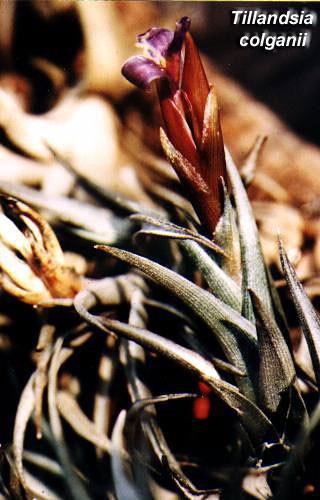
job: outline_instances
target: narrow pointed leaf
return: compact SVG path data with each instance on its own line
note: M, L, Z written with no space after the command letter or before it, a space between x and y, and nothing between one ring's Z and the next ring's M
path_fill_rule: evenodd
M114 482L114 486L116 494L116 498L119 500L139 500L140 496L139 492L137 491L133 482L128 476L127 470L127 465L123 457L123 444L124 440L123 433L126 415L126 411L122 410L118 416L113 428L111 440L112 440L111 468Z
M192 261L196 269L198 269L202 274L206 282L216 297L240 313L242 306L242 299L241 290L237 283L230 278L208 254L200 245L193 241L185 241L180 243L180 244Z
M134 403L128 411L126 418L126 425L128 425L128 432L131 432L130 426L128 423L136 425L139 420L141 412L148 406L159 404L168 403L173 401L196 398L200 394L186 393L178 393L174 394L166 394L139 400Z
M160 427L157 420L156 410L155 406L149 406L141 422L142 429L149 442L152 449L160 464L164 455L166 456L169 471L174 479L177 475L180 479L178 486L183 492L193 492L195 487L185 475L174 455L171 451ZM141 376L141 372L138 365L145 362L145 349L135 342L123 338L123 359L128 381L128 387L130 396L134 406L141 400L149 400L152 396L149 390ZM144 296L140 288L137 288L132 297L129 318L129 324L136 327L144 328L147 316L143 302Z
M198 375L211 386L216 395L222 399L228 406L236 412L241 419L246 430L256 444L261 443L268 437L277 441L277 435L271 423L261 410L247 398L241 394L236 387L228 383L217 378L216 371L211 363L196 353L154 333L144 329L133 327L115 320L111 320L90 314L88 311L84 312L82 308L77 308L78 312L90 323L106 333L113 332L123 336L138 343L144 347L161 355L177 363L186 369L191 371Z
M223 249L216 244L216 243L200 234L195 231L180 226L172 223L168 221L163 220L141 214L135 214L130 217L131 220L143 223L146 227L141 230L138 234L152 234L157 235L160 237L167 237L171 235L172 238L181 239L188 239L195 241L219 254L223 254L227 257ZM161 229L162 231L155 232L150 229L150 225Z
M239 169L242 180L245 185L246 186L250 185L254 178L257 166L257 162L267 138L266 136L258 136L256 139L243 164Z
M240 370L246 373L250 373L249 366L252 362L252 355L256 348L256 334L254 326L238 313L208 292L172 271L155 262L135 254L122 250L104 246L98 246L97 248L129 264L137 267L150 278L175 295L191 309L211 330L215 335L223 350L228 360ZM242 388L251 397L253 397L251 382L247 377L243 377L238 381ZM250 355L245 360L242 351L239 345L239 341L238 334L245 343L251 346Z
M204 278L214 294L221 300L240 313L242 303L241 290L237 284L223 271L201 246L204 246L215 251L227 260L231 260L231 256L225 255L222 249L210 240L195 232L168 222L158 220L138 214L131 217L131 220L144 222L153 225L161 226L165 229L159 230L144 229L135 234L138 235L148 235L185 240L180 242L181 247L186 251L187 255L192 261L196 269L200 270Z
M174 394L162 395L145 399L141 399L131 406L127 414L124 431L127 438L128 444L134 450L136 449L136 445L134 437L136 427L140 420L142 427L145 422L145 415L142 419L141 415L142 411L151 404L152 408L157 404L161 404L176 400L194 398L198 395L187 393L183 394L179 394ZM184 497L191 500L202 499L207 495L213 491L210 490L197 490L184 474L175 460L175 464L172 463L173 457L167 446L163 447L164 443L164 438L158 426L157 428L156 438L161 440L160 447L160 454L159 458L161 465L165 462L171 476ZM155 419L153 417L151 424L152 429L156 424Z
M157 263L146 258L130 252L112 247L101 245L96 248L105 252L129 264L137 267L149 277L178 297L187 305L210 327L215 331L217 321L220 322L224 321L238 328L247 337L255 342L256 336L255 328L246 320L228 306L217 299L209 293L175 272Z
M241 284L242 273L241 264L241 259L240 240L238 228L236 223L234 210L232 206L230 198L224 183L223 182L224 200L224 208L223 213L216 227L214 238L215 242L224 250L228 257L222 256L219 258L219 262L223 270L227 272L234 281L239 285Z
M254 320L251 301L248 292L249 287L260 300L270 315L274 316L272 305L261 247L257 228L252 209L238 171L232 160L230 153L226 150L227 169L235 201L238 220L243 270L243 281L242 285L244 296L244 302L243 309L245 317L249 319Z
M301 326L307 342L318 387L320 389L320 320L312 304L298 279L294 269L291 264L285 252L281 242L279 239L279 245L280 257L283 270L295 307Z
M272 412L276 412L280 403L282 394L290 388L296 376L293 361L287 345L283 336L275 322L270 316L256 295L251 291L251 297L255 314L258 321L257 329L260 358L259 383L261 398L263 404L265 408Z

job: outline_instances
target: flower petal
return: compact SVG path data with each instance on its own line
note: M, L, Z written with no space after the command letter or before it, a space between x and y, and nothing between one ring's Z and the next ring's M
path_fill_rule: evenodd
M137 46L143 48L155 63L161 64L162 58L165 58L168 48L173 40L174 36L173 32L169 30L161 28L152 28L143 34L137 36Z
M150 85L154 80L162 78L168 78L166 71L154 62L142 56L133 56L127 60L124 64L122 68L122 75L126 78L132 83L138 87L144 90L149 89Z

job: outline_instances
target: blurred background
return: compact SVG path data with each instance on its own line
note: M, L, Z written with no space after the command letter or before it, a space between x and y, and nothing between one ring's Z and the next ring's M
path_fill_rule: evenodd
M297 12L310 10L317 13L319 23L319 7L318 3L268 2L231 2L224 5L204 5L205 14L202 18L204 22L204 29L199 29L198 39L202 49L213 57L223 71L237 80L258 98L269 106L284 119L287 124L304 137L319 145L320 113L319 95L320 81L320 72L318 64L318 60L320 41L320 31L318 25L311 27L312 38L310 48L283 48L267 51L262 48L239 48L239 37L245 32L254 33L266 30L279 33L286 32L298 32L310 30L309 26L295 26L231 25L230 18L230 11L238 8L248 10L262 9L272 13L275 9L284 13L287 9L293 9Z
M290 8L298 11L311 10L319 14L320 9L318 3L268 2L153 2L149 5L138 2L116 2L115 9L121 13L117 22L123 23L128 33L127 41L119 40L119 43L133 44L134 25L147 29L152 24L158 24L169 18L173 20L183 15L189 15L192 19L193 31L201 49L210 56L225 73L238 81L255 96L269 106L284 119L287 124L304 137L318 144L320 123L319 102L320 72L318 62L320 39L320 31L318 26L312 26L312 40L309 48L284 48L267 51L260 48L250 49L239 48L239 36L246 31L254 33L264 30L263 26L252 26L232 25L231 20L231 11L238 8L247 10L259 8L271 12L277 9L283 12ZM37 98L32 99L31 107L34 112L43 112L50 103L50 87L40 71L36 71L33 62L35 58L45 58L55 64L66 72L69 83L75 83L77 70L74 63L80 64L78 58L84 43L84 35L81 24L81 16L75 6L75 2L64 0L57 2L37 0L21 2L2 2L1 29L1 71L14 70L27 77L32 74ZM277 32L302 31L310 27L272 26L266 29ZM93 33L96 28L92 25Z

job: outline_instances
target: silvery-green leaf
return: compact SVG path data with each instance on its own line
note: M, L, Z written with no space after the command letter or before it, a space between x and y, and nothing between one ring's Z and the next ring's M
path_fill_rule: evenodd
M254 322L254 318L251 301L248 291L249 287L255 293L270 315L274 315L271 301L263 256L257 228L252 209L238 171L232 160L230 153L226 149L226 159L227 169L235 201L239 228L243 275L242 287L243 291L243 315Z
M169 394L152 397L145 399L141 399L131 406L127 414L124 431L127 438L128 446L134 451L137 447L135 444L135 430L140 421L141 425L143 425L145 418L141 418L141 413L149 406L153 407L158 404L167 403L173 401L197 397L197 394L183 393L177 394ZM179 464L175 461L174 466L172 463L172 454L171 456L166 453L171 452L167 447L163 448L163 442L164 438L158 426L156 438L160 440L160 451L161 455L159 458L162 464L165 462L172 478L181 492L184 498L192 500L199 500L205 498L214 491L212 490L199 490L193 486L193 485L181 470ZM153 426L156 425L155 419L152 419Z
M199 338L194 330L196 327L195 322L191 320L188 316L180 311L176 308L167 304L157 301L146 299L144 301L145 305L158 308L171 314L183 321L185 324L183 327L183 333L182 335L187 344L196 352L211 360L214 366L218 369L226 373L239 376L245 376L246 374L242 372L235 367L229 363L211 355L207 350Z
M112 444L111 463L112 476L117 500L139 500L141 497L128 473L128 463L123 459L124 446L123 442L124 442L123 432L126 415L126 411L122 410L118 416L113 428L111 440Z
M222 249L210 240L195 232L190 230L165 221L156 220L153 218L142 215L135 215L130 218L135 221L140 221L152 225L162 226L162 231L149 229L144 229L135 234L141 234L180 239L180 244L192 261L194 265L201 273L214 294L221 300L239 312L241 311L241 291L239 287L220 267L208 254L202 247L203 246L215 251L227 260L231 260L231 257L225 255Z
M284 465L280 478L279 485L279 490L277 495L275 498L278 500L291 500L292 498L296 498L297 478L301 480L301 469L305 462L306 455L310 449L310 440L313 432L319 429L320 419L320 402L318 401L309 419L301 428L296 440L295 445L292 449L288 459Z
M226 257L224 249L220 247L215 243L197 232L177 225L170 222L141 214L135 214L129 218L136 222L140 222L147 226L136 234L145 234L168 238L169 236L174 239L189 240L195 241L219 254L225 255ZM153 226L159 228L158 230L151 229Z
M245 428L255 444L262 443L267 439L278 440L277 434L272 424L262 411L253 403L248 399L234 386L216 377L216 371L211 363L198 354L172 341L154 333L144 329L133 327L124 323L94 315L86 311L77 309L80 314L90 323L106 333L113 332L136 342L148 349L177 363L186 369L193 372L210 385L214 393L219 397L232 409L237 413Z
M237 312L214 296L178 274L153 261L135 254L122 250L104 246L98 246L97 248L129 264L137 267L148 276L171 293L175 295L191 309L211 330L215 335L223 350L229 362L241 371L249 374L251 371L249 366L253 361L254 353L256 350L256 332L254 326ZM246 377L242 377L238 382L242 389L252 398L254 397L250 380ZM244 356L247 347L251 355Z
M219 257L219 263L222 269L239 285L241 285L242 272L241 265L241 259L240 240L238 228L236 223L234 210L232 206L230 198L225 185L223 183L224 197L224 208L223 213L216 227L214 238L216 243L224 250L227 255Z
M302 330L307 342L318 387L320 389L320 320L311 302L298 279L294 269L291 264L285 252L281 241L279 240L280 257L283 270L297 313Z
M148 409L141 420L141 424L143 431L149 442L152 450L161 465L164 455L167 461L168 469L173 478L179 477L179 481L175 481L186 498L193 498L193 494L196 489L182 470L177 460L170 449L163 433L158 423L156 409L153 405L148 405ZM121 346L122 348L121 359L124 365L127 376L129 393L135 408L139 401L151 401L152 395L141 375L140 365L145 363L145 351L143 347L135 342L123 338ZM144 295L141 289L137 288L133 293L131 302L131 306L129 316L129 324L133 326L143 328L147 319L147 315L143 301Z
M200 271L204 278L207 284L215 295L222 301L240 313L241 311L242 302L241 289L233 279L220 268L220 267L208 254L200 245L193 241L185 241L180 243L181 247L185 250L188 256L192 260L194 267Z
M291 387L296 376L293 361L286 342L282 334L274 320L268 313L257 296L251 291L251 297L255 314L257 319L257 329L260 358L259 377L259 384L261 400L265 408L272 412L276 412L280 403L282 395Z
M266 136L258 136L255 141L244 162L239 170L242 180L245 186L249 186L253 180L255 175L257 165L257 161L260 155L267 138Z
M286 317L281 301L278 290L274 282L273 278L269 269L266 264L265 267L269 286L270 294L272 301L276 322L280 328L286 341L290 349L290 336L289 329Z

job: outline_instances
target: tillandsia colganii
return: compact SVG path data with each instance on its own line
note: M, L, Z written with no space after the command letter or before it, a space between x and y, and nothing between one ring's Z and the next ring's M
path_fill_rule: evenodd
M257 228L243 182L229 154L224 152L216 98L206 79L197 50L189 32L190 20L182 18L174 32L155 27L137 38L150 57L135 56L124 65L124 73L142 88L156 80L166 131L161 133L162 145L190 196L203 228L188 227L190 220L170 202L164 208L155 204L151 215L139 204L112 196L69 168L96 205L75 198L52 198L33 190L1 183L0 190L57 216L55 228L73 236L67 243L94 263L98 278L85 280L66 272L59 245L43 217L19 201L3 197L0 236L14 263L24 261L38 287L38 295L21 295L22 278L0 252L3 275L16 281L5 289L29 303L43 304L44 293L52 306L60 303L58 297L64 297L76 307L53 315L38 309L36 316L44 321L39 336L35 369L21 394L14 431L12 460L18 483L28 495L38 498L117 498L125 500L177 498L271 498L301 499L306 488L317 488L317 477L309 466L309 449L320 441L312 434L320 419L318 399L320 379L320 321L299 283L281 244L280 251L283 269L312 359L305 365L296 363L290 343L285 316L262 256ZM32 441L31 415L34 411L37 431L47 446ZM100 253L92 251L92 242L99 243ZM229 190L225 187L227 169L230 182ZM152 237L161 242L153 245ZM48 411L40 411L46 403ZM15 492L16 499L24 496Z
M205 231L211 238L222 211L221 178L226 182L225 156L216 95L213 87L209 85L197 48L189 32L190 18L184 17L177 23L175 32L160 28L152 28L145 33L137 37L137 45L144 49L146 56L133 56L124 64L122 71L125 77L140 88L149 89L152 82L156 81L160 104L165 126L165 131L161 129L161 143L167 157L174 167L194 206Z

